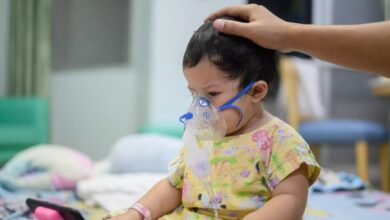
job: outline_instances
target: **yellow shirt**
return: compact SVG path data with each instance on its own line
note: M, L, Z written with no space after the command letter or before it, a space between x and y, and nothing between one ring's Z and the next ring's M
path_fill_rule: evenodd
M308 178L311 185L319 175L320 169L308 145L298 133L290 125L275 117L270 122L253 131L235 136L226 137L214 142L210 157L212 189L218 209L219 219L238 219L255 210L262 207L264 203L271 199L273 189L287 176L299 168L301 164L306 164L308 168ZM169 165L169 179L172 185L182 190L182 206L170 214L164 216L159 219L213 219L213 204L210 199L203 181L199 180L185 163L186 148L184 146L177 157Z

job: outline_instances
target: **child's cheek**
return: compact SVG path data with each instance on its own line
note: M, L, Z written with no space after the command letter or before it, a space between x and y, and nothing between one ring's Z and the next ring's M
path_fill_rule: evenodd
M219 95L219 96L211 98L211 100L216 107L219 107L226 103L228 100L227 98L222 95Z
M233 132L237 129L236 127L238 122L240 118L240 115L238 111L233 109L224 109L226 110L222 111L222 114L224 118L227 128L226 134L232 133Z

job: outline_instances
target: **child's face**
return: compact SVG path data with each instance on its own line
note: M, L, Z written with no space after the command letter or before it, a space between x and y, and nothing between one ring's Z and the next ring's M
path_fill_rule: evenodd
M190 68L184 68L184 74L188 83L188 87L191 92L205 97L212 101L215 106L220 107L235 96L239 91L239 80L232 80L228 79L226 73L219 69L208 60L204 59L195 66ZM240 107L243 113L243 117L239 127L237 129L237 124L240 119L240 114L237 110L231 109L227 109L221 112L227 125L227 130L226 134L228 135L245 126L247 119L251 113L251 103L247 94L245 94L233 104Z

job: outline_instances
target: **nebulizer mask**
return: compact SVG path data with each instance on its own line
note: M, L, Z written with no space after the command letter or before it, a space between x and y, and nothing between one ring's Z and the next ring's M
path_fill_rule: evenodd
M214 141L220 139L225 136L227 127L225 121L221 112L226 109L231 108L237 110L240 114L240 118L236 126L238 127L243 117L243 111L237 106L233 104L253 86L254 82L252 82L233 98L220 107L215 106L210 100L205 97L195 94L192 104L191 104L188 112L180 117L180 121L185 125L185 131L183 137L183 139L187 152L184 160L186 164L197 178L202 182L205 188L211 201L211 204L214 210L215 218L218 219L217 204L213 191L212 185L211 172L210 155L212 154Z
M204 97L195 94L193 101L187 113L180 117L180 121L185 124L185 131L183 135L183 140L186 148L186 153L184 161L191 170L194 175L199 179L203 186L207 191L207 193L214 211L214 216L216 220L218 218L217 206L212 186L212 182L210 174L211 173L210 156L212 154L213 146L213 141L224 137L226 132L226 125L222 115L218 110L218 108L213 105L211 101Z

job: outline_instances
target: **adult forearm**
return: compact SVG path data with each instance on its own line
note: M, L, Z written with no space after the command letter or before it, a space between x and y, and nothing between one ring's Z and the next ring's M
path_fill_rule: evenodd
M284 21L273 14L264 7L254 4L225 7L208 16L206 20L214 19L226 15L239 17L248 22L241 22L218 19L214 23L214 27L218 30L227 34L231 34L247 38L264 47L281 51L281 52L294 51L300 51L326 61L344 66L385 76L390 76L390 21L357 25L333 25L325 26L296 24Z
M292 25L286 38L287 46L286 50L300 51L329 62L355 69L379 74L390 77L390 21L382 22L368 24L354 25L331 25L327 26L294 24Z

